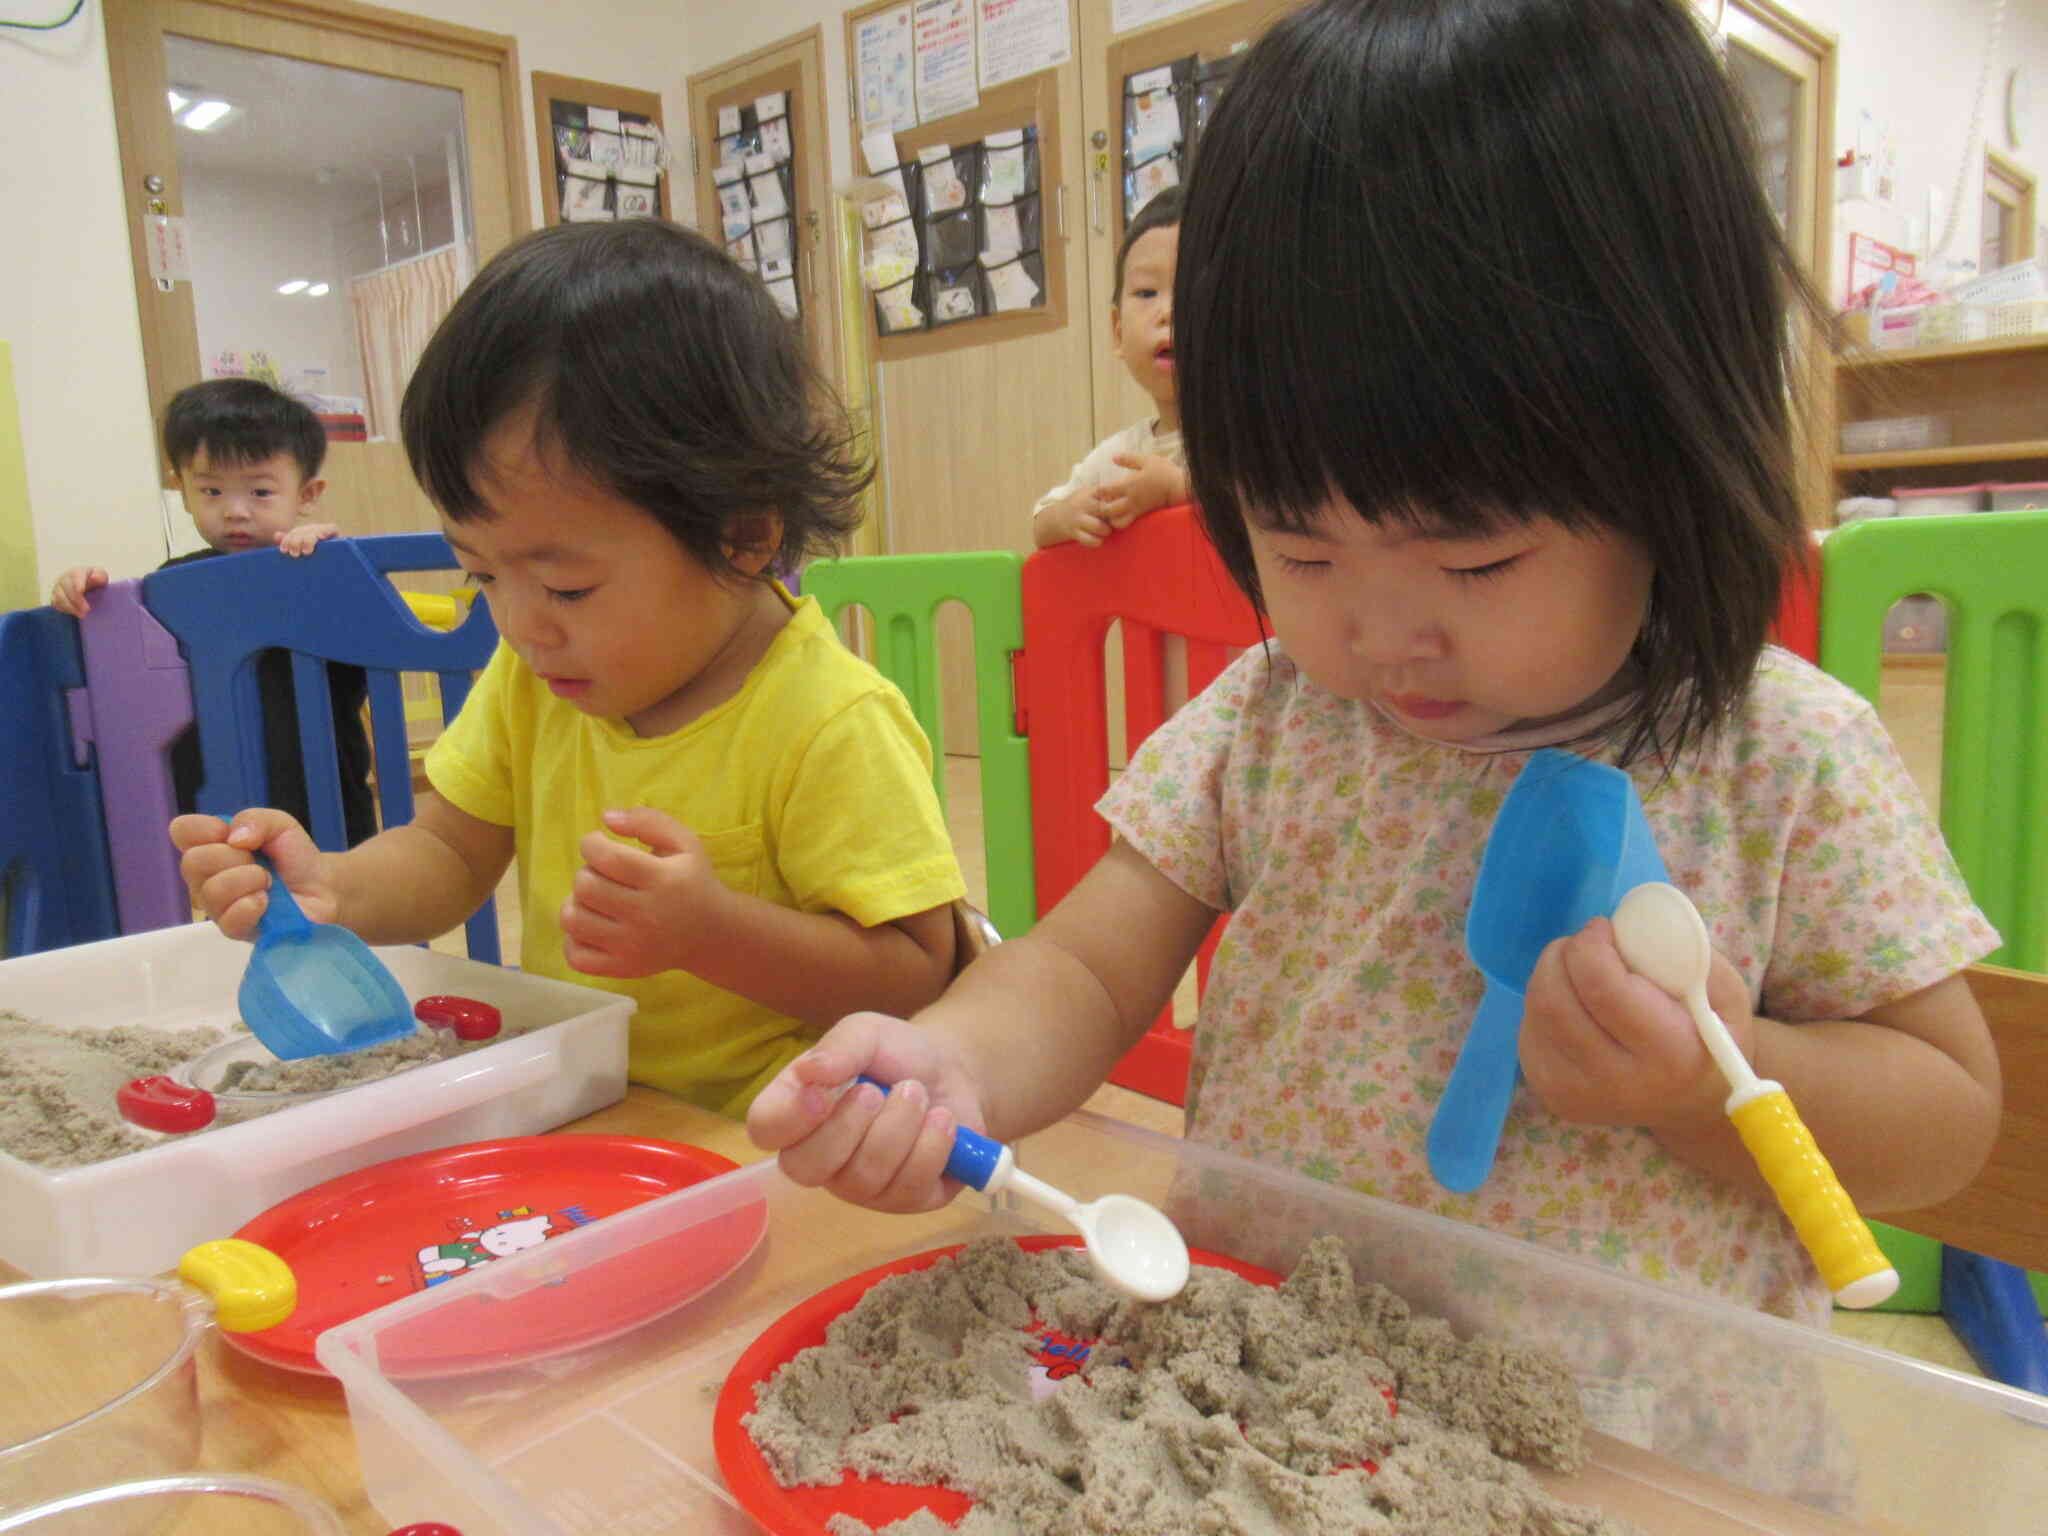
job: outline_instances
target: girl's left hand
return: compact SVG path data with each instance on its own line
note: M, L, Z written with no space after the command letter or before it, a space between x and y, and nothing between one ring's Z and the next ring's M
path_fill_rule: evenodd
M1546 1108L1566 1121L1581 1123L1672 1127L1721 1120L1728 1087L1699 1036L1689 1011L1657 986L1627 969L1616 947L1611 922L1597 917L1576 935L1550 943L1540 957L1527 987L1519 1053L1525 1079ZM1754 1054L1756 1027L1746 985L1734 966L1717 952L1712 958L1707 997L1746 1056Z
M576 970L593 976L642 977L681 965L681 938L705 900L724 891L697 835L663 811L642 807L602 813L606 830L645 845L637 847L597 830L585 835L578 847L585 864L575 877L560 915L565 961Z

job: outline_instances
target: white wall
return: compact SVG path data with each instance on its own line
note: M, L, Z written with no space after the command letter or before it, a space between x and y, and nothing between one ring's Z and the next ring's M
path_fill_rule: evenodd
M39 591L71 564L103 564L119 578L152 570L165 557L157 473L127 235L103 24L98 4L88 3L74 22L54 33L0 33L0 98L14 122L35 124L34 147L0 157L0 336L11 344L39 566ZM601 0L593 8L532 0L400 0L394 9L517 38L520 76L515 89L527 132L521 151L534 210L540 207L530 108L530 72L535 69L662 93L668 123L687 122L684 80L692 68L687 19L670 0ZM53 8L0 0L0 14L40 20Z
M357 195L353 188L309 186L304 178L192 172L180 180L189 228L195 313L204 374L212 374L211 360L228 348L243 354L261 348L273 359L281 387L297 389L301 370L318 364L327 371L320 393L361 396L364 388L356 352L338 224L353 210ZM290 277L328 283L330 292L320 297L278 294L276 287Z
M0 94L15 121L36 123L39 152L0 156L0 337L12 343L43 584L73 563L102 563L124 576L152 568L162 556L154 460L126 235L103 31L97 5L88 5L75 23L53 34L9 33L0 39ZM854 174L847 119L842 5L836 0L598 0L584 8L540 0L415 0L415 14L517 37L530 194L539 208L527 73L536 69L662 92L666 120L686 158L687 76L818 24L824 37L832 175L836 181ZM1838 244L1855 228L1900 243L1907 217L1925 212L1927 186L1950 190L1962 152L1992 0L1793 0L1794 8L1841 39L1837 142L1851 142L1866 106L1891 133L1900 154L1899 196L1890 207L1836 206ZM2016 158L2048 184L2048 19L2038 0L2007 0L2005 47L1993 71L1986 109L1992 143L2003 150L2002 106L2005 73L2014 59L2030 59L2037 75L2036 142ZM1951 254L1973 256L1977 247L1978 145ZM673 180L687 218L687 171ZM26 15L12 0L0 0L9 14Z
M1838 38L1837 151L1864 140L1891 138L1900 171L1891 202L1858 201L1835 204L1836 275L1828 297L1840 301L1848 235L1856 230L1896 246L1924 251L1943 231L1928 226L1928 190L1937 188L1945 211L1962 167L1963 193L1952 239L1935 264L1958 258L1974 262L1980 249L1981 177L1986 142L2036 177L2042 214L2048 218L2048 11L2039 0L2006 0L1999 50L1986 85L1981 135L1970 140L1973 107L1996 0L1793 0L1793 9ZM2005 135L2006 78L2014 64L2025 62L2033 73L2035 102L2027 145L2014 151Z

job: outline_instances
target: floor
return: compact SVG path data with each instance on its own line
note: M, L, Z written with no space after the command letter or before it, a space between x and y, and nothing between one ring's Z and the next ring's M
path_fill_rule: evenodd
M1938 814L1941 675L1938 664L1887 669L1880 709L1915 780ZM1980 1374L1964 1346L1940 1318L1905 1314L1837 1312L1833 1330L1839 1335L1974 1375ZM949 756L945 766L947 816L971 902L986 910L986 862L983 852L979 761L973 757ZM1181 1134L1181 1114L1177 1107L1108 1085L1090 1100L1087 1107L1167 1135ZM512 958L518 954L520 926L518 894L513 876L509 872L497 895L505 956ZM1182 1017L1193 1017L1193 981L1189 977L1175 1003ZM464 953L459 931L434 943L452 953Z

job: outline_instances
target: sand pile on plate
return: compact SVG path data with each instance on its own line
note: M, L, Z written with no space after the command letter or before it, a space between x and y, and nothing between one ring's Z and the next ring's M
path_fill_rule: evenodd
M1094 1281L1077 1248L1026 1251L1004 1238L984 1239L932 1267L884 1279L829 1328L827 1343L796 1355L762 1388L746 1426L782 1485L836 1485L845 1469L897 1483L947 1485L975 1499L974 1509L952 1528L927 1513L885 1527L894 1536L1145 1536L1400 1533L1404 1536L1621 1534L1631 1527L1548 1496L1518 1460L1569 1471L1584 1463L1585 1417L1570 1373L1554 1356L1490 1339L1458 1340L1444 1321L1417 1317L1386 1287L1355 1281L1342 1244L1323 1236L1277 1289L1199 1264L1183 1295L1159 1306L1128 1302ZM1034 1399L1030 1329L1042 1325L1097 1343L1081 1375ZM868 1536L870 1526L843 1514L830 1521L836 1536Z

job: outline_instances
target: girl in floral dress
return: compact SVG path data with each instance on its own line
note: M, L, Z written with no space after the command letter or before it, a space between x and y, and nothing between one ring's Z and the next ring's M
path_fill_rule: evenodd
M1077 1107L1158 1014L1219 912L1232 914L1201 1005L1187 1105L1189 1138L1680 1287L1817 1324L1830 1295L1721 1111L1726 1087L1683 1008L1623 966L1606 918L1546 949L1527 986L1518 1088L1491 1176L1466 1195L1438 1186L1423 1155L1429 1121L1483 989L1461 935L1494 812L1533 749L1562 745L1631 774L1667 867L1705 916L1715 949L1708 995L1761 1075L1781 1081L1865 1213L1926 1206L1968 1183L1987 1156L2001 1110L1996 1057L1961 970L1996 946L1880 724L1855 694L1765 640L1782 572L1801 550L1787 310L1811 304L1758 182L1747 120L1687 7L1673 0L1324 0L1281 20L1251 52L1207 131L1187 196L1174 301L1182 412L1192 484L1214 543L1272 632L1147 741L1099 807L1118 835L1110 852L1031 933L991 950L911 1024L866 1013L843 1021L761 1093L749 1126L793 1178L882 1210L929 1210L957 1192L940 1171L955 1122L1016 1139ZM842 1091L857 1072L898 1086Z

